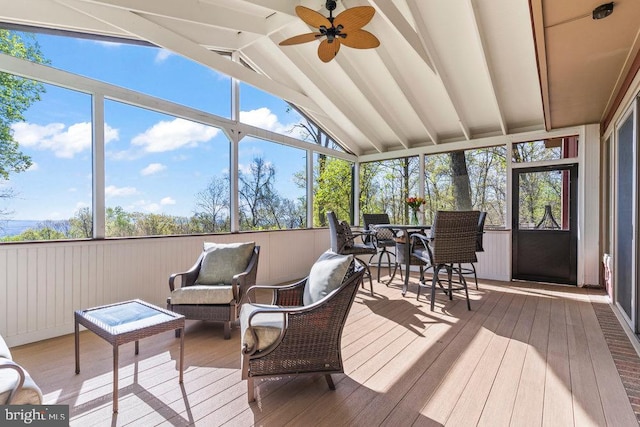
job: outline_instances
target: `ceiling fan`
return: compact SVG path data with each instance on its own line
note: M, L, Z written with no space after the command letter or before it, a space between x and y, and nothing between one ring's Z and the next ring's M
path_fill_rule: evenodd
M279 43L282 46L293 45L313 41L324 37L318 48L318 56L325 63L331 61L337 54L342 44L352 48L364 49L378 47L380 43L376 36L367 31L362 29L373 17L375 10L372 6L359 6L345 10L333 18L333 12L336 8L336 1L327 0L325 7L329 10L329 18L313 10L303 6L296 6L295 10L297 15L308 25L318 29L318 32L308 33L292 37Z

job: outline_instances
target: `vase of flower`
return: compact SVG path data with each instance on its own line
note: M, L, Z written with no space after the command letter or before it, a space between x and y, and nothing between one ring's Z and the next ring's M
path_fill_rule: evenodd
M416 209L412 209L411 218L411 225L419 225L418 210Z
M411 214L410 221L412 225L417 225L420 223L418 214L420 210L421 206L426 204L426 199L419 197L409 197L405 200L407 204L411 210Z

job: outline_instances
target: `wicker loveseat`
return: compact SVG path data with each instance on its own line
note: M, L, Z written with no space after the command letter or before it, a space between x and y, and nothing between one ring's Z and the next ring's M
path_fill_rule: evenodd
M257 377L277 376L299 374L324 374L330 389L335 389L331 374L344 372L341 354L341 335L348 313L366 269L351 255L342 255L327 251L316 261L308 277L294 284L279 287L257 286L250 289L248 297L253 300L253 291L260 289L271 291L273 296L271 305L248 302L242 305L240 319L242 334L242 378L247 380L249 402L255 400L253 379Z
M25 369L13 361L11 353L2 336L0 336L0 405L5 405L9 404L22 405L26 404L37 405L42 404L42 393L40 389Z

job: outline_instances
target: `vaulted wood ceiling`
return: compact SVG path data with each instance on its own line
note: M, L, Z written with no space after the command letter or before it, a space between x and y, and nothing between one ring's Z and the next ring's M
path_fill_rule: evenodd
M390 152L491 136L601 122L632 65L640 45L640 0L616 0L613 15L595 22L590 14L599 1L565 0L339 0L336 13L353 6L372 5L377 12L366 28L381 40L381 47L361 51L343 46L335 60L325 64L316 57L317 42L281 47L279 41L310 30L294 13L295 5L303 5L327 15L323 0L19 0L0 0L0 22L31 25L149 41L244 81L296 104L356 155ZM253 72L218 55L214 50L236 52L259 73Z

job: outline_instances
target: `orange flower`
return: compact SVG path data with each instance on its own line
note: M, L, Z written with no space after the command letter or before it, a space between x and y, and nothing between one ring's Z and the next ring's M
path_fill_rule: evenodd
M418 210L422 205L426 204L426 200L424 198L418 197L408 197L407 199L406 197L406 202L410 208L414 210Z

